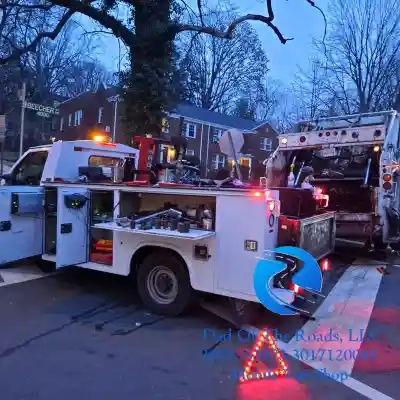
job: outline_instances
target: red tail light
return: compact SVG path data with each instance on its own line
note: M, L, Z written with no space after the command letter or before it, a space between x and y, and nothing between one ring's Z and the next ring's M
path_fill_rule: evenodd
M330 264L328 259L324 259L321 263L321 267L322 271L328 271L330 268Z
M256 197L261 197L262 196L262 192L258 191L254 192L253 191L253 196Z

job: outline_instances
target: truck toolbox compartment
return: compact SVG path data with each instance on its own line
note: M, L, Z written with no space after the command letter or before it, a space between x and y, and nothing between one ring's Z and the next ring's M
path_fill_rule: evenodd
M318 260L328 255L333 252L335 244L335 212L327 212L322 214L313 216L308 218L295 218L282 215L279 217L278 228L278 246L296 246L305 250Z

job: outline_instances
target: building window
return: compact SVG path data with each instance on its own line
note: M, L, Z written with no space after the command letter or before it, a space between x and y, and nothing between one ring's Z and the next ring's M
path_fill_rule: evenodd
M98 123L102 123L103 116L103 112L104 108L102 107L101 106L98 110Z
M249 168L251 167L251 162L250 158L242 157L244 158L240 158L240 165L244 167Z
M218 143L221 137L224 132L224 130L223 129L213 128L212 143Z
M260 149L266 151L271 151L272 149L272 140L268 138L261 138L260 143Z
M81 122L82 116L82 110L79 110L75 112L74 117L74 126L79 126Z
M184 135L188 138L196 138L196 126L193 124L188 123L184 123L183 128Z
M169 133L169 128L170 128L168 119L167 118L163 118L162 121L162 133L166 133L165 134Z
M186 149L186 151L185 155L188 156L194 156L195 154L194 150L188 149Z
M212 157L212 168L216 170L224 168L225 166L226 159L224 155L220 154L213 154Z
M69 114L68 119L68 126L71 126L72 124L72 114Z
M62 117L61 116L60 123L60 131L64 130L63 129L64 118Z

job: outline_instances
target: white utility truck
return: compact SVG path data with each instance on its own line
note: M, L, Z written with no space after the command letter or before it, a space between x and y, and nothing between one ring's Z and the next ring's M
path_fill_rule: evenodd
M145 305L154 312L166 315L178 315L189 305L195 292L205 292L258 303L253 287L253 274L258 258L263 258L267 250L273 259L278 242L278 220L280 216L279 190L225 188L208 183L205 187L162 182L156 184L135 180L140 151L124 145L89 141L57 142L51 145L29 149L15 164L8 175L3 176L0 190L0 265L37 255L47 262L54 262L57 269L74 265L84 268L126 276L132 273L136 275L137 289ZM328 236L322 240L316 222L327 223L331 228L334 224L334 213L326 213L312 218L303 234L308 236L303 242L311 243L318 252L318 259L333 251L334 231L328 232ZM292 287L277 286L276 290L285 302L291 304L296 297Z
M307 166L312 168L313 182L319 193L328 195L329 203L325 210L336 211L336 232L337 240L350 244L372 247L389 247L400 240L400 187L399 183L400 145L400 117L394 109L389 111L340 116L315 120L299 121L294 128L294 132L279 136L279 146L268 162L272 166L282 159L280 177L286 180L290 170L295 187L302 184L302 172ZM281 185L289 185L287 180Z

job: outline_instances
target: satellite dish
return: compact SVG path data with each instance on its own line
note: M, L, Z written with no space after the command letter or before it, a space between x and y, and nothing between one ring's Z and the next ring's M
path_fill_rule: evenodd
M221 137L219 141L219 145L221 152L232 158L236 161L236 156L241 150L244 144L244 140L243 133L236 129L231 129L224 132Z

